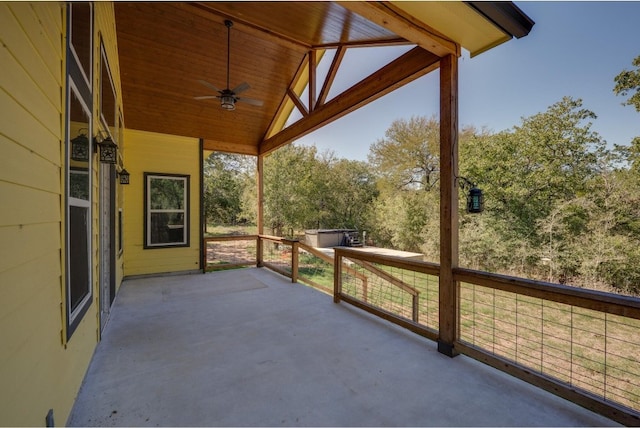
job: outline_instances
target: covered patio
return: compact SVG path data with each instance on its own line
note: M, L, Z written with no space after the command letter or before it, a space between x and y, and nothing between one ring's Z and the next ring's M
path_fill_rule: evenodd
M347 304L334 304L328 295L262 268L249 268L198 275L181 275L124 280L67 425L76 426L536 426L613 426L617 423L461 354L454 360L438 352L436 343Z

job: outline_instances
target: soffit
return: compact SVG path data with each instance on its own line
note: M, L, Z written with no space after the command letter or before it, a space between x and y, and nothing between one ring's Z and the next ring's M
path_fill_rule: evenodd
M414 2L410 1L392 1L393 5L419 20L429 24L434 29L450 39L456 42L466 49L474 56L511 39L512 36L490 22L473 8L461 1Z

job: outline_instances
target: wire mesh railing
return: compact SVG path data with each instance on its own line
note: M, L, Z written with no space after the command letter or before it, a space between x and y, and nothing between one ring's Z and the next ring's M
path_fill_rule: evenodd
M209 271L226 269L254 265L256 264L258 235L226 235L215 237L207 237L203 239L204 251L204 258L203 265L205 271Z
M262 258L261 263L270 269L290 278L294 272L293 266L292 249L294 241L272 236L260 235L260 240L262 243Z
M298 280L328 294L333 294L334 272L334 259L331 255L327 254L316 248L307 245L303 243L298 243Z
M346 301L408 328L420 334L435 339L437 335L439 319L438 284L439 269L437 265L425 262L385 256L348 249L336 249L336 260L343 262L352 272L340 268L340 274L336 276L336 285L333 299ZM358 275L367 278L366 282L356 281Z
M572 390L607 403L640 412L640 304L637 299L569 287L458 269L457 277L460 281L460 350L468 346L515 364L541 377L554 380Z

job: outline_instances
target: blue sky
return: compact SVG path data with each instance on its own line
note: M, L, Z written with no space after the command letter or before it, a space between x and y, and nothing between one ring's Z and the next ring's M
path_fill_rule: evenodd
M631 106L623 106L624 97L613 95L614 77L624 69L632 69L631 61L640 54L640 1L634 2L515 2L519 7L536 22L530 34L522 39L514 39L473 58L465 51L459 61L459 103L460 125L484 126L496 132L519 125L522 119L543 111L564 96L583 99L583 107L597 113L592 128L610 144L628 144L636 136L640 136L640 114ZM429 116L438 114L438 71L431 73L323 128L298 140L299 144L315 145L321 150L330 149L343 158L366 160L370 145L381 138L394 120L418 115ZM354 49L347 53L333 88L337 91L345 89L408 48Z

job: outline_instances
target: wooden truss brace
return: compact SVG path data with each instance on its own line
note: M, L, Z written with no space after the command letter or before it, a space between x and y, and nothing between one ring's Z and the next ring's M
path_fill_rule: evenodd
M287 110L287 104L291 109L291 101L304 117L273 136L272 133L276 122L272 123L259 149L259 154L264 155L305 135L351 112L438 68L440 57L419 47L414 48L327 102L326 99L346 51L346 46L337 47L332 63L318 95L316 96L316 84L317 52L313 49L305 56L278 110L276 117L282 116ZM308 82L309 89L309 99L306 107L299 96Z

